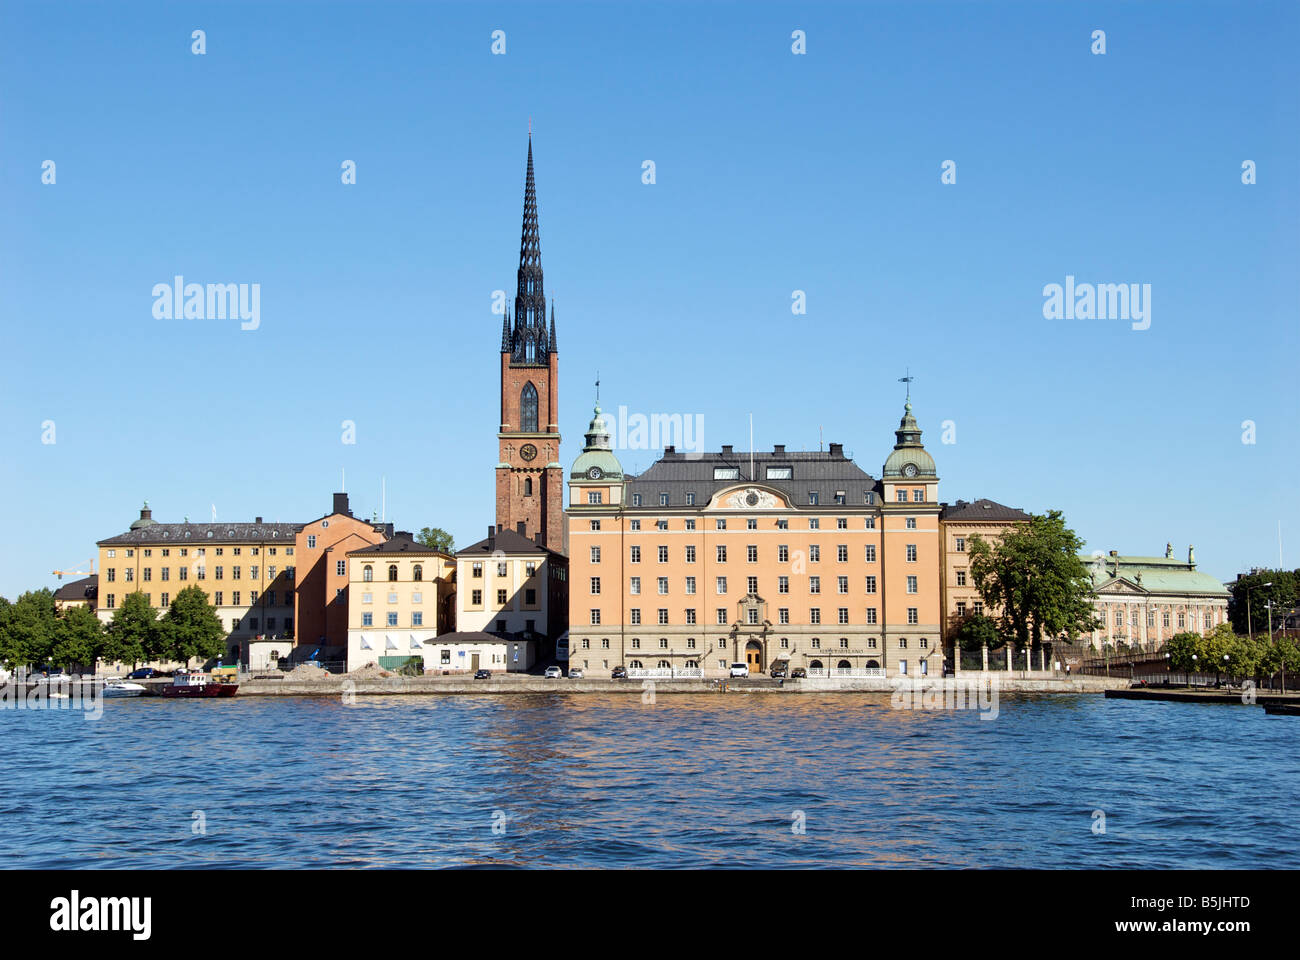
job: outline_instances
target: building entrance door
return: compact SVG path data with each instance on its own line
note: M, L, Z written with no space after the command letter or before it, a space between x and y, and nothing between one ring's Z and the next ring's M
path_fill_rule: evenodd
M763 669L762 660L762 645L757 641L749 641L746 646L746 661L751 673L761 673Z
M480 667L480 654L474 652L471 656L471 669L476 672L477 672Z

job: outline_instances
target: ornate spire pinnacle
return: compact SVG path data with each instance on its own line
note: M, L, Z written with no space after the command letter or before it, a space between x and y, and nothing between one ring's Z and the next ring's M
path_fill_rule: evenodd
M555 311L554 302L552 298L548 346L548 353L557 353L555 321Z
M508 306L503 312L503 322L501 348L501 352L505 353L511 351L511 344L509 314Z
M542 267L540 260L540 246L531 135L530 131L526 175L525 195L515 309L515 320L509 347L515 364L546 364L554 337L553 333L548 337Z

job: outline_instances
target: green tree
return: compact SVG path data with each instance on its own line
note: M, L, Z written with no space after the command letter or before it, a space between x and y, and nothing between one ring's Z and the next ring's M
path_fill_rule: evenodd
M454 539L452 535L441 528L433 527L423 527L415 538L417 542L449 554L454 553Z
M162 645L167 655L188 665L190 660L196 657L206 660L224 654L226 633L204 590L197 586L189 586L176 595L161 623Z
M997 620L999 634L1012 638L1018 647L1041 644L1043 640L1063 636L1070 640L1100 627L1091 603L1092 581L1084 562L1078 554L1084 543L1065 523L1061 511L1050 511L1044 515L1032 515L1029 522L1008 530L992 545L977 534L971 538L971 577L987 608L1000 611Z
M0 616L0 658L9 660L13 666L43 664L52 653L56 637L57 615L52 590L44 589L22 593L13 604L6 603Z
M56 663L67 669L77 666L88 669L93 672L96 660L102 656L105 637L104 625L87 606L74 606L67 609L57 621L52 655Z
M1205 650L1202 635L1192 632L1181 632L1170 638L1167 644L1170 665L1173 670L1192 672L1203 668L1205 657Z
M962 650L979 650L986 645L990 648L998 647L1003 642L998 632L996 621L983 614L967 614L956 626L953 632L953 638Z
M1262 670L1270 675L1280 673L1284 688L1288 672L1293 675L1300 671L1300 646L1289 636L1276 637L1271 645L1265 643L1261 661Z
M160 653L160 630L157 611L142 592L137 591L126 595L107 628L103 656L108 661L131 662L133 666L143 660L155 659Z
M1229 615L1235 631L1241 634L1269 634L1269 602L1272 612L1275 630L1280 612L1296 606L1300 589L1300 578L1296 571L1274 570L1264 569L1242 576L1229 587L1232 595L1229 606ZM1246 620L1249 607L1249 628Z

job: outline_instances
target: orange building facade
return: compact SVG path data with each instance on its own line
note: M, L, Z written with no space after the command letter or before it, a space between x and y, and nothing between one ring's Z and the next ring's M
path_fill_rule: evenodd
M745 663L751 673L803 667L811 675L939 675L942 671L938 478L932 458L924 449L909 402L880 479L872 478L832 443L827 451L786 451L783 445L754 455L725 446L718 453L687 454L666 447L663 457L639 476L625 476L610 446L610 429L598 406L581 453L570 473L569 539L570 555L570 666L599 673L619 666L651 676L726 676L734 663Z
M347 558L350 552L383 542L392 536L392 525L372 523L352 516L347 495L343 493L334 493L331 513L301 526L295 539L297 566L294 598L297 647L322 648L322 657L331 658L331 654L341 655L347 646L349 621L349 574Z

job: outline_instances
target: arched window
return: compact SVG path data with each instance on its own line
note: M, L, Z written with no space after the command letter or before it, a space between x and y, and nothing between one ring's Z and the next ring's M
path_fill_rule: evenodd
M525 478L523 491L525 497L531 497L533 493L533 486L531 478Z
M388 571L388 581L398 581L398 566L394 564L389 566Z
M669 660L660 660L658 663L658 669L671 669L672 666Z
M837 665L837 669L851 669L851 663L847 660L840 660Z
M526 432L538 432L538 396L536 388L530 380L524 387L521 394L521 431Z
M422 581L422 565L416 564L413 569L413 581Z
M373 582L373 568L370 564L363 567L363 580L366 582Z
M813 660L809 665L809 669L822 669L824 664L819 660Z
M641 661L637 660L631 660L628 665L630 669L641 669L642 665Z

